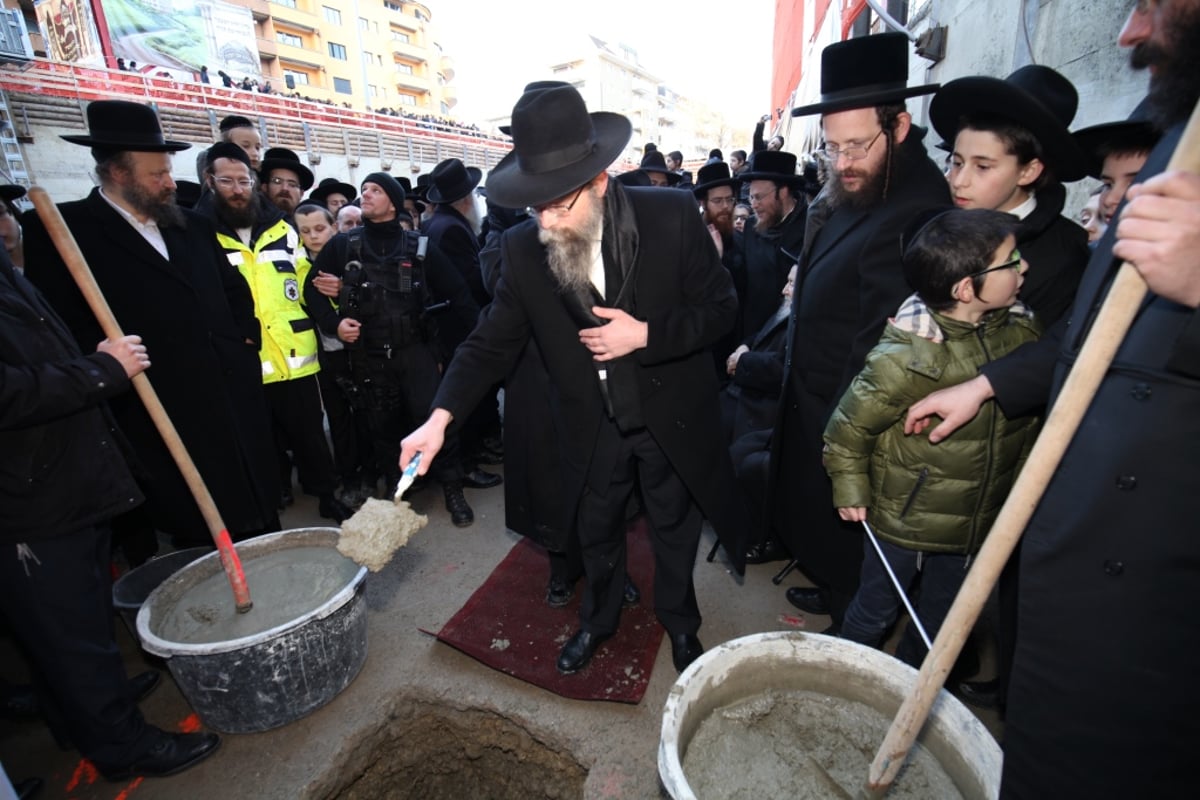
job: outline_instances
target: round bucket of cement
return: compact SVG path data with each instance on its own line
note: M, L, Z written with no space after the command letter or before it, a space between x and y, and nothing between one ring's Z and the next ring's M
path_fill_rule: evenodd
M123 575L114 583L112 588L113 604L133 636L138 639L136 620L138 612L149 595L164 581L180 569L208 553L214 552L212 547L197 547L172 552L151 559Z
M796 632L766 632L732 640L705 652L680 675L670 692L664 709L658 758L660 778L674 800L707 800L711 797L760 796L764 786L777 786L768 773L778 769L789 797L855 797L866 781L869 766L886 730L916 680L917 671L876 649L829 636ZM848 775L804 749L803 722L774 738L774 755L765 755L761 765L739 761L731 748L745 744L746 738L736 726L702 728L710 718L737 718L747 707L776 708L777 697L816 697L829 704L843 703L861 710L881 732L868 734L848 763L855 765ZM989 800L998 796L1002 761L1001 749L982 723L954 697L942 690L917 743L955 791L932 791L926 786L904 795L905 767L888 796L949 797ZM816 739L826 746L835 734L825 728L816 730ZM790 783L808 780L797 776L807 773L811 779L807 786ZM753 783L760 793L745 793Z
M307 528L264 535L236 544L254 605L248 613L237 614L230 586L215 552L188 565L162 583L146 600L137 615L137 630L144 649L167 660L168 667L186 699L208 727L227 733L249 733L272 729L301 718L330 701L355 679L366 658L367 626L364 593L367 570L337 552L337 528Z

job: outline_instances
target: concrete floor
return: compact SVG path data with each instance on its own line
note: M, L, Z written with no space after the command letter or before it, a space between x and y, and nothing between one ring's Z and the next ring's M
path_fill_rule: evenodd
M77 753L58 750L43 724L0 722L0 760L14 781L35 774L47 782L41 798L176 800L183 798L320 798L334 795L380 756L372 751L383 741L390 750L409 746L392 735L423 708L485 712L515 726L545 748L575 760L587 771L582 793L587 799L662 797L656 763L662 707L676 675L665 638L646 694L639 706L567 700L486 667L418 630L437 630L448 621L518 540L503 525L503 489L467 491L477 519L468 529L453 528L441 503L441 491L433 486L414 497L415 508L430 515L430 524L381 572L368 576L369 654L361 674L340 696L308 717L268 733L223 736L221 749L207 761L177 776L112 784L89 774ZM751 565L740 581L720 561L704 563L713 536L706 531L695 573L698 596L706 619L699 636L707 646L759 631L797 629L819 632L829 625L828 618L801 615L786 602L783 588L805 582L796 572L777 588L769 580L783 564ZM192 713L166 672L162 686L141 704L147 720L162 727L175 730ZM321 525L313 498L301 497L282 517L285 529ZM118 635L131 674L154 665L119 624ZM4 678L20 679L20 668L5 645ZM483 781L471 794L482 799L494 795ZM376 796L409 797L402 785ZM995 733L1000 726L993 715L981 714Z

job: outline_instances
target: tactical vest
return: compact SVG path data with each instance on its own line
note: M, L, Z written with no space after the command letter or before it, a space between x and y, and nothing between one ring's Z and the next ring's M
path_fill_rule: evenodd
M262 327L262 343L260 359L264 384L304 377L319 371L315 325L302 306L302 291L303 275L298 273L296 253L299 241L295 230L285 221L281 219L261 233L251 248L246 246L240 239L218 232L216 238L226 253L229 263L237 268L249 286L254 301L255 313Z
M425 311L428 294L423 265L428 239L415 231L404 231L399 243L390 253L375 253L365 241L363 228L359 227L348 232L348 261L343 270L339 305L343 315L361 322L360 337L353 347L372 356L390 358L395 351L413 344L428 342L432 336Z

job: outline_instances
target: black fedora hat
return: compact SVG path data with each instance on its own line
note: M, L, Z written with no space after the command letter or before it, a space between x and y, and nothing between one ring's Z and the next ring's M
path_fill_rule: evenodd
M1066 182L1077 180L1087 175L1087 160L1083 151L1068 131L1078 106L1078 93L1069 80L1053 69L1040 65L1027 65L1016 70L1003 80L987 76L971 76L950 81L937 92L930 103L929 118L936 132L949 143L954 142L964 117L977 114L1004 118L1030 131L1040 144L1046 164L1058 180Z
M555 80L542 80L527 83L524 88L522 93L526 94L537 91L541 91L546 89L566 87L572 85L566 82ZM498 126L498 130L505 135L511 135L511 125Z
M659 150L653 150L645 153L641 161L639 169L644 173L658 173L666 175L669 186L674 186L678 184L682 176L668 169L666 165L665 157Z
M785 151L760 150L751 154L745 171L739 175L740 182L746 183L756 180L768 180L794 187L800 187L804 181L804 177L796 172L797 158L795 154Z
M187 142L165 140L157 113L149 106L127 101L111 100L101 100L89 103L86 113L89 131L88 135L61 135L62 139L72 143L114 151L153 152L179 152L192 146Z
M416 187L413 192L413 195L424 200L431 185L431 174L424 174L418 175Z
M325 206L330 194L342 194L349 203L356 198L358 193L354 186L341 181L334 177L328 177L321 180L317 186L310 194L308 199Z
M1100 179L1105 157L1112 152L1149 152L1157 143L1162 134L1148 120L1131 118L1129 120L1107 123L1086 127L1074 132L1072 136L1083 151L1088 161L1088 176Z
M407 199L412 199L418 213L423 213L426 208L426 204L422 201L421 196L413 188L411 180L405 176L397 177L397 180L405 190Z
M306 191L311 188L314 182L314 176L310 169L301 163L298 154L288 148L276 147L267 149L260 163L259 174L260 181L265 184L269 181L270 173L276 169L285 169L294 172L299 178L302 190Z
M499 206L513 208L542 204L562 196L586 183L615 161L628 143L632 133L631 121L621 115L609 112L588 112L582 97L573 86L567 86L526 93L517 101L512 114L512 132L515 148L490 171L488 185L490 198Z
M838 42L825 47L821 56L821 94L818 102L793 109L791 113L795 116L830 113L895 103L912 96L927 94L937 91L938 83L908 87L908 37L901 33L882 33Z
M704 165L697 172L696 184L693 188L694 195L700 199L708 190L722 186L730 186L736 190L741 181L733 176L727 163L720 161Z
M11 202L24 196L28 193L26 187L14 184L0 185L0 200L2 200L11 207Z
M474 167L467 167L460 159L452 157L444 160L437 165L430 174L430 186L425 197L430 203L445 204L454 203L472 192L482 179L482 171Z
M628 187L633 186L652 186L648 176L642 169L633 169L614 176L617 181L623 185Z

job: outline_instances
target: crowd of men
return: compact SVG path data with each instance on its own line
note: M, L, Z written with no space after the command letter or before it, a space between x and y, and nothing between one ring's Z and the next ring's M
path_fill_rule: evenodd
M826 632L881 648L896 620L895 601L859 526L869 520L895 559L933 634L1028 448L1024 443L1053 405L1121 259L1135 266L1151 290L998 586L996 676L954 686L966 700L1006 711L1004 797L1093 796L1186 790L1189 744L1200 739L1200 700L1189 679L1200 665L1200 639L1185 599L1196 592L1200 558L1184 504L1195 473L1200 365L1200 176L1164 170L1200 89L1189 55L1200 42L1200 1L1164 0L1135 6L1120 36L1136 68L1151 68L1150 93L1130 118L1072 131L1079 93L1062 74L1043 66L912 87L906 36L878 33L825 48L819 99L791 113L819 116L823 147L800 159L759 124L751 151L715 152L692 176L679 154L647 145L638 170L609 174L633 133L622 114L589 111L573 86L549 80L528 85L512 111L513 150L488 174L451 157L413 184L379 171L354 184L315 176L294 151L264 145L254 121L232 115L196 162L198 183L188 211L177 205L169 155L189 146L165 138L152 108L114 100L89 105L89 135L62 137L92 150L99 187L60 209L129 337L106 340L37 217L18 226L5 188L0 293L23 322L4 326L3 432L13 491L2 496L12 557L0 560L0 601L12 628L42 672L49 715L106 776L171 774L208 756L218 745L212 733L170 734L146 724L135 706L143 678L126 679L104 617L110 535L134 564L152 554L160 531L180 546L207 541L206 525L128 382L147 368L235 539L275 530L297 481L338 522L369 496L389 492L412 459L441 486L449 520L464 528L475 519L465 491L502 483L482 466L504 462L507 527L547 545L549 606L582 592L579 626L557 655L561 673L582 671L641 595L626 574L625 521L632 506L646 517L654 551L654 605L680 672L702 654L700 605L691 576L705 519L734 567L783 560L811 583L787 589L787 602L832 621ZM919 354L890 362L929 396L890 405L881 379L890 337ZM1067 182L1098 179L1096 236L1063 215ZM912 461L922 446L973 452L964 432L983 428L986 446L975 459ZM925 94L942 158L934 160L904 101ZM986 344L964 378L940 383L972 339ZM916 666L925 652L910 634L895 654ZM949 514L972 535L943 535ZM954 678L970 678L978 667L963 657ZM874 423L854 418L870 404Z

